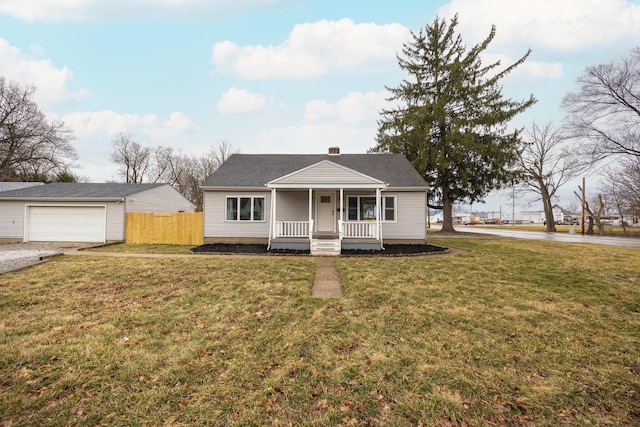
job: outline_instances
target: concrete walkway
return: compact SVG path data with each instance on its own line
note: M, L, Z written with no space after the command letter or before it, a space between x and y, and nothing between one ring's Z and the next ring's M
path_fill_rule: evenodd
M316 277L312 289L312 296L318 298L342 298L343 296L337 271L335 265L336 258L331 256L325 257L316 257L317 267Z

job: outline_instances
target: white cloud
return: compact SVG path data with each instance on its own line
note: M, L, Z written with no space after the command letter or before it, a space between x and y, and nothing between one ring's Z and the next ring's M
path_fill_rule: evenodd
M549 62L533 61L530 56L526 61L519 66L513 71L513 75L519 77L542 79L558 79L564 77L563 63L553 63ZM482 53L481 57L483 64L488 65L497 62L501 63L495 71L501 71L512 64L516 62L518 58L511 57L505 54Z
M237 0L233 1L223 0L112 0L108 1L100 0L0 0L0 12L27 21L59 21L63 20L84 21L92 21L123 18L125 19L158 17L209 18L222 18L249 11L253 12L270 9L282 8L296 0Z
M231 87L223 94L221 99L217 104L219 111L223 114L233 114L253 112L261 110L266 106L266 99L263 95L251 93L244 89L238 89L234 87Z
M342 153L364 153L375 144L376 127L367 126L357 127L344 125L337 123L328 123L324 124L305 124L298 126L294 126L264 129L257 132L255 136L255 141L251 142L250 152L255 153L293 154L298 153L306 153L319 154L326 153L329 146L339 146ZM243 152L249 152L249 149L243 149Z
M101 111L97 112L82 112L65 115L62 120L72 128L76 137L80 139L101 138L109 139L121 132L126 133L131 133L143 142L149 143L153 145L166 145L177 137L200 129L197 124L181 112L172 112L167 119L160 119L154 114L141 115L131 114L122 114L112 111Z
M73 130L75 138L73 144L78 152L80 161L78 171L80 175L89 176L96 182L114 178L115 166L110 163L111 147L111 142L118 133L131 133L140 144L147 146L170 146L177 149L188 146L191 134L200 130L197 124L181 112L173 112L167 117L163 119L154 114L143 115L129 114L122 114L112 111L98 111L67 114L61 119Z
M308 102L305 107L305 121L312 123L332 121L348 125L375 125L377 119L381 110L387 103L386 99L390 94L385 91L379 92L370 92L364 93L352 92L335 103L329 103L325 101L317 100Z
M189 134L200 130L199 126L182 112L172 112L169 117L157 123L155 122L143 128L142 131L148 137L150 142L154 145L161 145L177 147L177 143L182 138Z
M511 46L523 51L528 47L541 48L553 51L571 51L602 46L617 40L638 40L640 36L640 5L627 0L454 0L438 10L439 16L451 17L457 12L459 19L459 29L467 43L475 43L485 38L489 33L492 24L496 24L497 34L492 46L497 47Z
M396 65L395 56L409 36L409 30L400 24L377 25L373 23L355 24L351 19L342 19L338 21L321 21L296 25L284 42L276 46L251 45L239 46L230 41L217 42L212 49L212 59L218 71L232 72L245 79L303 78L311 78L323 75L335 70L349 70L356 69L370 71L383 70Z
M517 73L520 68L523 73L528 75L534 78L541 78L558 79L563 77L564 75L563 67L561 63L552 63L533 61L525 61L516 71Z
M121 132L125 133L147 128L151 126L158 126L158 120L156 115L150 114L142 116L133 114L120 114L113 111L101 111L97 112L81 112L69 114L63 117L64 122L69 125L78 139L87 139L97 137L111 138Z
M352 92L335 102L329 102L321 100L314 100L306 103L304 122L298 125L260 129L255 136L255 140L251 142L250 151L268 153L324 153L329 146L339 145L342 153L363 153L375 145L375 138L377 130L376 122L379 117L379 113L387 104L388 91L362 93Z
M11 45L7 40L0 38L0 75L4 76L6 80L17 82L23 85L36 86L35 99L42 109L46 110L56 103L72 99L81 99L89 95L87 91L79 91L75 93L70 93L67 88L67 82L72 78L72 71L66 67L58 68L48 59L38 59L16 47ZM32 47L33 52L40 53L40 48Z

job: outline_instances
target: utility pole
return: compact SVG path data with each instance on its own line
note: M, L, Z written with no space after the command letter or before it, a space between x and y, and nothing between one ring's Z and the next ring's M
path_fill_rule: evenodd
M512 227L515 227L515 183L512 179Z
M582 235L585 235L585 201L586 203L585 196L585 177L583 177L582 182L582 201L581 199L582 205L582 215L581 222L582 226L581 231L582 229Z

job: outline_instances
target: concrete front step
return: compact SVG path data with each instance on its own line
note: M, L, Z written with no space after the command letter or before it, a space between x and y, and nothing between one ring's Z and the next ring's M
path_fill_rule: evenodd
M310 251L313 256L336 256L340 255L341 251L341 241L338 239L311 239Z

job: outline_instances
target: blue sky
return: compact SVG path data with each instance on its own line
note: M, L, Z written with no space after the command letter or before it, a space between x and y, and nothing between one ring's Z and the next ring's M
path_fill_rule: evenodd
M587 66L619 59L640 43L640 6L637 0L405 0L399 1L201 0L0 0L0 74L9 80L37 86L37 101L50 118L60 119L73 129L79 158L75 172L96 182L115 178L115 166L109 160L112 138L120 132L131 133L141 144L171 146L185 153L201 155L223 138L244 153L324 153L330 145L339 145L344 153L362 153L375 144L378 114L385 104L385 86L397 86L402 78L395 56L409 36L409 30L418 31L438 16L449 17L458 12L462 37L469 46L485 37L494 23L498 34L486 53L487 60L513 61L531 48L533 52L528 61L505 81L504 95L522 100L532 92L539 101L530 111L517 118L513 126L529 126L533 120L561 122L560 100Z

